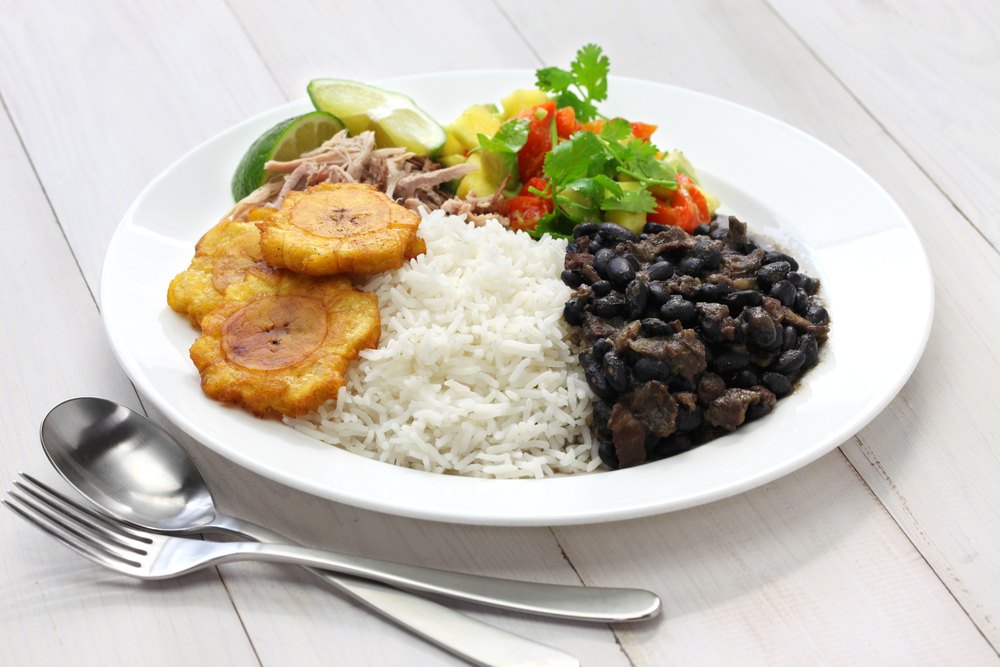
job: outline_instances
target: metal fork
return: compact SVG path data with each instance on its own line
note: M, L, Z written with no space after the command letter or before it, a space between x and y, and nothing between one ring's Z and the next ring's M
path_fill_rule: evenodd
M136 578L153 580L178 576L207 567L240 560L259 560L299 564L376 580L391 585L522 612L570 619L609 622L650 618L658 613L660 602L656 595L644 590L571 586L523 582L446 571L340 554L297 546L248 542L212 542L153 533L127 524L75 502L22 472L22 480L13 482L20 491L10 490L4 504L24 518L83 556L102 566Z

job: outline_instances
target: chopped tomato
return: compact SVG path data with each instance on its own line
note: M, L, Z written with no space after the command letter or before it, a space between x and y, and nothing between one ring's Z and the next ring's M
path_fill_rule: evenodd
M710 220L710 215L705 197L690 179L685 175L678 173L677 178L678 188L673 192L670 203L657 199L657 210L652 213L647 213L647 221L659 224L677 226L691 234L699 224L708 224Z
M658 126L639 122L629 122L631 129L633 138L648 142ZM580 124L580 129L592 131L599 135L607 121L601 119Z
M658 126L639 122L631 122L630 125L632 129L632 133L635 138L648 142L652 134L654 133Z
M574 133L581 129L581 124L576 120L575 111L572 107L564 107L556 110L556 118L557 134L559 138L567 139Z
M552 199L541 197L530 192L530 187L546 193L549 185L546 179L535 177L528 181L517 196L505 199L500 205L500 212L509 217L513 230L527 230L534 229L541 218L553 211L553 204Z
M529 131L527 141L517 154L520 180L525 183L534 177L541 176L546 155L552 148L552 140L551 125L556 109L554 102L546 102L521 111L517 117L529 120Z
M548 179L537 177L532 178L524 185L519 193L520 196L538 196L531 192L532 188L538 191L549 194L548 187Z

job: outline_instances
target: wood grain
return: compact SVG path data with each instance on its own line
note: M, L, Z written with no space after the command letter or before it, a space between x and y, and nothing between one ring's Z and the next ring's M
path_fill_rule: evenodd
M164 666L188 664L253 665L257 660L216 570L209 570L183 580L144 584L91 564L4 508L0 512L0 609L0 663L5 665L52 664L77 665L137 664ZM117 365L104 338L95 303L6 113L0 115L0 179L7 192L18 193L6 201L0 259L7 276L0 301L4 315L0 324L0 377L4 378L4 391L0 396L0 483L9 490L19 471L27 471L66 491L67 487L51 468L38 443L37 426L49 408L71 396L97 393L137 407L135 392Z
M81 4L48 0L0 6L0 177L5 195L0 252L8 283L0 293L6 346L0 346L0 477L7 485L21 468L58 483L36 444L38 422L49 407L76 394L100 394L140 408L137 396L108 349L95 302L104 250L126 208L151 178L198 143L253 114L302 95L313 76L376 79L431 71L568 64L578 47L591 40L605 46L616 74L680 85L739 102L791 123L833 146L869 172L903 206L925 243L936 280L938 308L926 355L897 399L853 440L803 470L743 495L683 512L616 524L545 529L463 527L389 517L321 500L247 472L188 439L182 440L205 471L223 508L313 545L453 569L539 581L650 587L664 597L666 614L653 623L607 628L463 608L484 621L562 648L590 665L731 664L997 664L998 630L997 457L991 445L1000 423L997 352L991 343L999 321L1000 266L989 214L997 210L995 149L996 63L989 38L997 10L972 1L895 11L877 3L655 2L579 3L571 13L558 3L500 0L493 4L448 2L153 2L136 5L115 0ZM59 547L6 512L0 512L1 663L43 665L460 664L291 567L241 564L150 587L116 579ZM952 106L930 95L946 89Z

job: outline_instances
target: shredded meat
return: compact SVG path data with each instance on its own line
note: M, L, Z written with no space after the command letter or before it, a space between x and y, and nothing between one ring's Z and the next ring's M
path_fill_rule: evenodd
M287 194L323 183L360 183L372 185L399 203L415 211L422 206L430 210L441 208L451 198L439 187L445 182L457 179L478 169L475 165L463 164L443 169L436 163L425 157L415 155L399 147L376 149L374 132L366 131L351 138L344 129L321 146L294 160L281 162L270 161L265 164L266 170L285 175L284 180L269 183L256 190L238 204L229 216L236 220L246 220L250 209L264 207L279 209Z

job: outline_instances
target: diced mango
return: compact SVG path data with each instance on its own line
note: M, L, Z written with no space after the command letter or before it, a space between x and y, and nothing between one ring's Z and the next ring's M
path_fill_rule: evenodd
M465 149L456 137L446 128L446 132L447 138L445 142L439 150L437 155L439 158L447 156L460 155L465 155Z
M520 89L515 91L501 100L504 111L502 119L506 120L514 117L521 111L537 105L550 101L548 95L543 91L536 89Z
M456 195L459 199L465 199L470 191L474 191L476 196L487 196L495 193L497 186L490 183L489 179L484 170L481 168L476 171L466 175L462 179L457 190ZM481 167L481 155L477 152L468 156L467 164L474 164Z
M456 139L466 151L479 147L478 134L483 134L491 138L500 128L501 122L486 108L481 105L474 105L461 114L447 129L448 134Z

